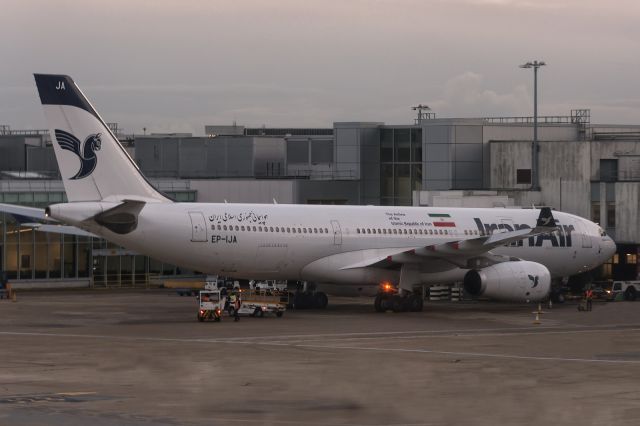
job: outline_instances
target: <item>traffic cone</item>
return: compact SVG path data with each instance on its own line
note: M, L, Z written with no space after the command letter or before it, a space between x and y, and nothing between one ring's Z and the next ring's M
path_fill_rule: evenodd
M540 317L539 319L539 314L540 313L536 312L535 320L533 322L534 325L538 325L541 324Z

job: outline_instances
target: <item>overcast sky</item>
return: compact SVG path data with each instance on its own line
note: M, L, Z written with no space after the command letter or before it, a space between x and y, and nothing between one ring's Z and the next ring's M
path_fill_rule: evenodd
M103 0L2 0L3 18L0 27L0 123L16 128L46 128L32 76L33 72L71 74L106 121L118 122L128 133L182 131L204 134L204 124L238 124L253 126L331 127L334 121L381 121L391 124L411 124L414 114L410 107L419 103L429 104L439 117L517 116L532 115L533 71L518 69L518 65L534 58L548 62L539 72L539 115L568 115L572 108L591 108L592 123L640 124L640 2L636 0L337 0Z

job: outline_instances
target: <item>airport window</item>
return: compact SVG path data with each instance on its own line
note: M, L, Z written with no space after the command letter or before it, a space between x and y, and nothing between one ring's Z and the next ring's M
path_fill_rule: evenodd
M519 184L531 184L531 169L517 169L516 174L516 183Z
M608 202L607 205L607 222L606 226L609 228L615 228L616 226L616 207L614 202Z
M600 159L600 181L605 182L615 182L618 177L618 159Z

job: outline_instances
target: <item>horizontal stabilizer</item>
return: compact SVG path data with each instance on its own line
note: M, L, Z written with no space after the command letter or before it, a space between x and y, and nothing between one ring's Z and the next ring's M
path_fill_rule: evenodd
M126 234L131 232L136 229L138 221L138 216L140 212L144 207L146 203L141 201L133 200L125 200L124 202L93 217L93 220L115 233L120 234Z

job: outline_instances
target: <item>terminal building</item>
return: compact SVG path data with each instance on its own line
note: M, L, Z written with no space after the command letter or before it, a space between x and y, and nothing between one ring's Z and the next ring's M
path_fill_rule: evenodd
M593 276L597 279L640 279L640 125L592 125L589 110L575 110L566 116L538 117L538 147L539 187L535 187L532 149L533 117L461 118L437 118L431 113L420 113L412 124L391 125L379 122L335 122L332 128L248 128L236 125L205 125L203 137L186 134L123 135L116 124L109 124L144 173L156 187L177 201L273 203L502 207L548 206L596 221L618 242L618 253ZM198 273L153 260L97 238L41 232L24 225L25 219L0 212L0 266L10 279L25 284L127 286L147 285L150 276ZM0 202L41 207L66 200L47 130L13 130L8 126L0 126Z

